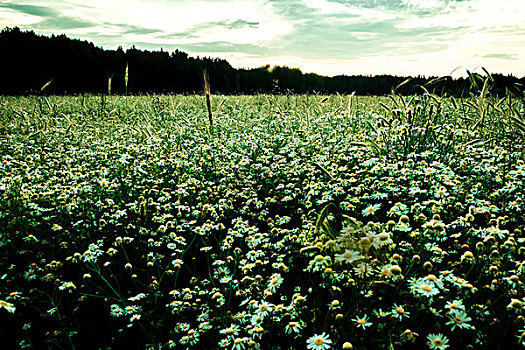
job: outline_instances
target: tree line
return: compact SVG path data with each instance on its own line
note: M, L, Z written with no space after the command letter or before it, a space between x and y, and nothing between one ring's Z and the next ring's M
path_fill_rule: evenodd
M429 91L439 95L464 96L478 89L472 81L477 79L442 77L406 77L387 75L342 75L331 77L310 73L306 74L297 69L284 66L267 66L251 69L235 69L224 59L192 57L180 50L169 52L163 50L157 51L139 50L135 46L125 51L120 47L115 50L106 50L86 41L71 39L64 35L44 36L15 27L3 29L0 33L0 94L9 95L46 93L51 94L108 93L124 94L159 93L192 93L203 92L203 71L207 70L212 93L233 94L278 93L354 93L360 95L382 95L391 93L394 88L398 94L415 94ZM525 77L518 78L511 75L491 74L491 92L504 96L509 92L524 95Z

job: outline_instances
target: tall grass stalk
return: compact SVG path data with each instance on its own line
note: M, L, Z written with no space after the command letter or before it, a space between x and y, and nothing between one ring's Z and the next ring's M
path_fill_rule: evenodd
M112 77L114 76L110 75L108 78L108 87L107 85L108 95L112 94L111 93L112 87Z
M128 85L129 69L129 64L127 61L126 65L125 74L125 93L127 96L128 89Z
M211 92L208 74L206 70L203 71L204 87L204 91L206 99L206 104L208 113L208 117L210 126L210 132L212 131L213 125L213 118L211 106Z

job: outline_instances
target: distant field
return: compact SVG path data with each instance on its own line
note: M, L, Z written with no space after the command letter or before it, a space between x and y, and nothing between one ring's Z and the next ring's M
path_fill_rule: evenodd
M492 98L484 86L479 93L463 100L430 95L377 97L297 95L212 96L212 128L203 96L150 96L0 97L0 317L7 321L0 331L5 348L94 349L220 349L479 349L518 348L525 345L524 290L525 222L525 123L523 97Z

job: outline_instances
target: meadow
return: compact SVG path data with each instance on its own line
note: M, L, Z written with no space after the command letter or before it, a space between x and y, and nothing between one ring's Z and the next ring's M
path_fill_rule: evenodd
M484 84L479 93L463 99L443 98L427 93L417 96L291 95L213 96L211 127L204 96L64 96L0 97L0 310L2 342L6 348L63 349L476 349L520 348L525 345L524 291L525 222L524 217L525 125L523 96L491 97Z

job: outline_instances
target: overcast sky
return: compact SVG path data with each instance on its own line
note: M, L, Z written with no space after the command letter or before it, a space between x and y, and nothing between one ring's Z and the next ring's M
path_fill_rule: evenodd
M525 75L525 0L90 0L1 0L0 5L0 25L30 29L40 34L61 34L90 41L107 49L135 47L152 50L182 50L194 55L226 58L234 67L257 67L265 65L286 65L325 75L351 74L448 75L453 71L462 72L483 66L491 72L510 73L521 77Z

